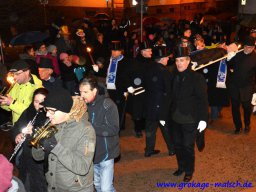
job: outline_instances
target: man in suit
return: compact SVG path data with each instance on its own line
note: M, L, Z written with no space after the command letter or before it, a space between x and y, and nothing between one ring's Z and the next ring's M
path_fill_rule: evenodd
M230 69L231 75L230 73L230 78L228 82L228 88L230 93L232 108L232 113L233 121L235 125L235 134L239 134L242 128L242 124L240 110L240 105L241 103L244 111L244 126L245 124L244 132L247 133L250 131L250 120L252 109L251 101L254 90L255 83L256 61L256 54L254 50L255 48L255 41L253 37L246 37L244 43L244 51L237 54L232 58L228 61L228 66Z
M196 139L197 129L200 133L206 128L206 124L208 116L208 111L207 88L206 83L204 77L200 74L191 70L189 66L190 62L189 52L188 48L184 47L177 48L176 59L176 69L174 73L172 88L171 93L172 94L171 113L174 142L175 149L178 166L178 170L173 173L174 176L180 176L184 171L185 173L184 182L189 182L192 178L194 170L195 165L195 154L194 147Z
M147 157L160 153L160 150L155 150L156 134L157 127L160 126L161 131L168 148L169 155L174 155L174 147L171 142L169 130L167 124L170 103L171 85L171 76L166 66L168 62L169 58L166 54L166 46L158 46L154 51L154 57L155 61L152 65L148 66L148 70L145 73L145 103L145 113L146 125L145 129L146 135L146 147L144 156Z

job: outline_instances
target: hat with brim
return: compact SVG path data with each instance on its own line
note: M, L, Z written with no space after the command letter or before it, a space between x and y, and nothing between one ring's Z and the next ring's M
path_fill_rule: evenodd
M40 60L38 67L39 68L53 69L53 67L52 60L48 58L41 57Z
M249 36L247 37L246 37L244 41L244 45L249 46L255 46L255 39L253 37Z
M168 56L166 46L158 46L156 47L155 48L153 52L154 58L154 59L158 59L163 58Z
M149 42L148 41L144 41L140 43L140 50L151 49L152 49L152 48Z
M40 103L45 107L53 108L60 111L61 111L65 113L69 113L71 109L73 104L73 100L69 92L63 88L58 88L51 90L45 99L44 102Z
M179 46L178 47L175 52L175 58L184 57L189 57L189 51L187 47L183 47Z
M111 44L111 50L123 50L123 49L122 45L120 41L112 41Z
M9 71L12 72L16 72L20 70L26 71L25 70L29 69L29 64L24 60L17 60L19 61L15 61L12 65Z

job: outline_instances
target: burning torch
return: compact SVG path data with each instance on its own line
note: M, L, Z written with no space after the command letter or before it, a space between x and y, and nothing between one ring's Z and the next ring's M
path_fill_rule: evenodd
M87 47L86 50L88 52L90 59L92 63L93 70L96 72L100 71L99 70L99 66L96 64L95 63L93 58L91 54L92 49L89 47Z

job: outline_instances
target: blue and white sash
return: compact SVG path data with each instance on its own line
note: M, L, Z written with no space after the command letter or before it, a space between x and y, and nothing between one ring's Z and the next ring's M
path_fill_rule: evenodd
M216 87L219 88L226 88L226 86L225 81L226 83L227 70L226 59L224 59L220 61L219 69L218 71L217 80Z
M116 59L112 57L110 58L110 62L109 66L106 80L107 88L108 89L115 90L116 88L115 82L116 80L116 75L118 64L119 61L123 59L123 58L125 56L121 55Z

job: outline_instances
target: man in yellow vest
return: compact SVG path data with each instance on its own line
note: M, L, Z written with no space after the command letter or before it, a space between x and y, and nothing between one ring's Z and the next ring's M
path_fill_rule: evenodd
M12 111L12 122L15 123L19 118L23 111L29 106L32 101L33 94L35 90L41 87L42 87L42 82L38 79L36 75L31 74L30 71L28 63L23 60L19 60L15 62L14 62L9 72L13 74L14 80L15 82L12 87L8 94L4 95L5 96L0 96L0 102L1 108L2 108L8 111Z

